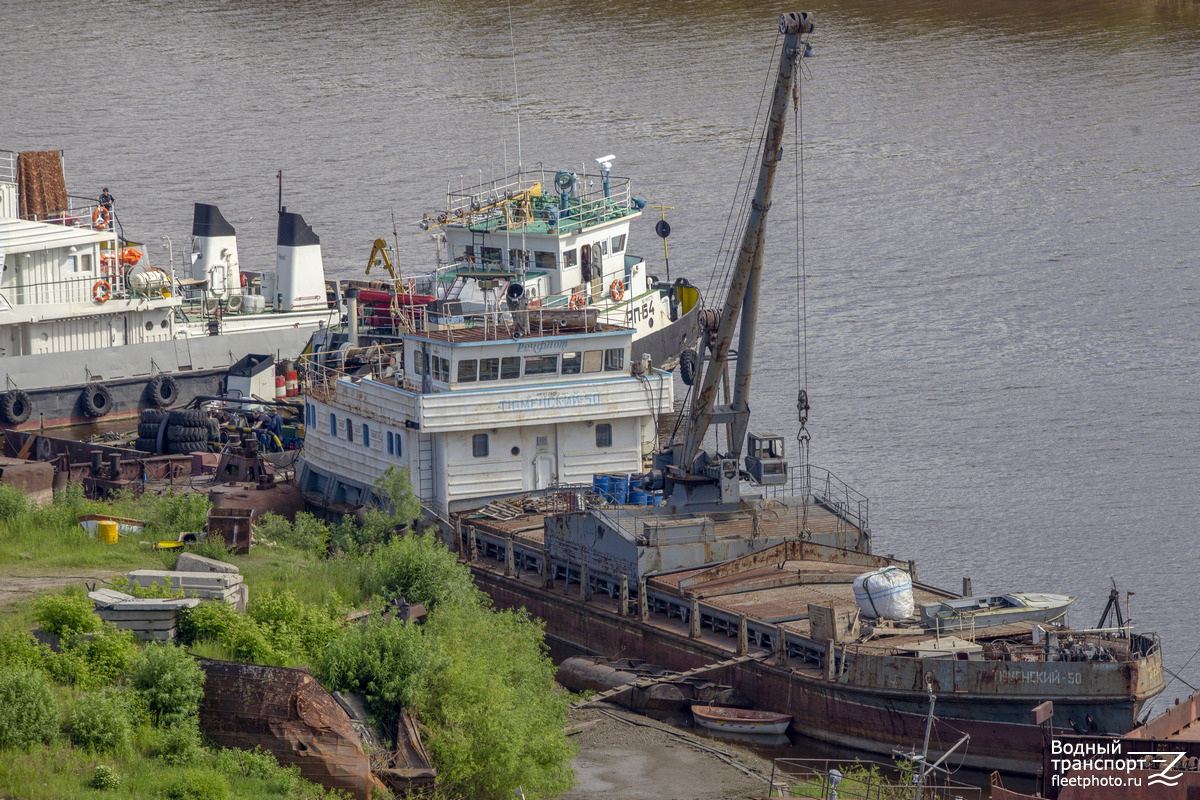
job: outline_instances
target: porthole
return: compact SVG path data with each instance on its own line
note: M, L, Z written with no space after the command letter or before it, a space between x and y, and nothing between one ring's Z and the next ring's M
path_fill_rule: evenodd
M511 449L511 454L514 456L518 456L520 453L520 448L517 446L513 446Z

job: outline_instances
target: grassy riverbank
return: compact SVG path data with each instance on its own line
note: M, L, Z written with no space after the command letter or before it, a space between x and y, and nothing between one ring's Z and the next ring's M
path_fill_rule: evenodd
M416 710L425 728L424 741L439 770L439 797L508 798L520 786L528 798L555 796L572 785L571 748L564 733L568 698L555 688L553 667L544 651L541 626L520 614L492 611L464 568L433 536L397 536L416 511L402 476L393 475L382 489L393 498L394 513L371 512L364 524L327 525L302 514L294 524L270 515L255 526L256 542L249 556L232 556L209 544L200 548L238 565L251 592L248 613L239 616L224 605L204 604L181 621L181 641L194 654L288 666L307 665L328 688L362 692L375 718L390 723L399 704ZM5 737L0 719L0 796L15 798L82 798L114 796L94 786L111 769L127 795L164 798L321 797L323 792L262 756L230 754L205 744L192 722L163 730L147 712L132 682L134 668L147 655L128 635L104 627L85 640L73 626L97 627L82 589L84 581L119 587L121 574L137 568L170 569L176 558L173 552L151 550L150 543L202 528L208 502L201 495L122 497L107 506L88 502L74 489L63 493L52 507L29 509L18 494L0 486L0 692L7 681L43 681L54 699L52 721L32 738ZM106 546L87 536L77 523L78 514L100 512L146 520L146 534ZM381 621L347 625L344 617L351 609L378 608L400 595L431 610L423 626ZM78 719L82 708L98 705L126 721L114 743L80 736ZM50 606L64 619L62 653L36 646L27 631L39 624L46 628ZM182 770L192 777L181 787L177 778ZM72 608L86 610L75 623Z

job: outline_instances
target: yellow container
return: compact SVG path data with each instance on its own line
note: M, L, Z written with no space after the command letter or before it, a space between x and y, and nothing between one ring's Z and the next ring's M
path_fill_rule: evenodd
M98 520L97 538L100 542L106 544L115 544L118 540L118 525L116 521L110 520Z

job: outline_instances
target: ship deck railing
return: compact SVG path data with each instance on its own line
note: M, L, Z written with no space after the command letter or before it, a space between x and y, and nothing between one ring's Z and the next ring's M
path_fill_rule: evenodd
M772 765L770 797L782 797L786 796L819 800L836 796L840 800L891 800L914 797L913 768L912 763L890 764L868 760L775 758ZM982 788L936 776L929 776L921 790L920 800L981 800L983 792Z
M570 193L566 209L561 209L560 196L554 184L555 171L540 169L449 191L445 209L422 219L422 226L462 225L474 231L484 233L510 229L522 229L534 233L571 233L633 214L639 210L632 200L630 178L610 176L606 195L603 176L599 173L575 172L575 187ZM541 185L539 196L532 193L536 183Z
M75 273L56 280L27 283L11 287L7 291L0 293L0 298L11 307L31 305L46 305L89 302L101 305L109 300L129 296L123 273L120 269L93 269L88 271Z
M762 486L765 496L776 498L787 495L809 495L826 507L837 516L865 533L869 533L869 498L854 488L827 469L806 463L797 465L791 465L787 483L779 486Z

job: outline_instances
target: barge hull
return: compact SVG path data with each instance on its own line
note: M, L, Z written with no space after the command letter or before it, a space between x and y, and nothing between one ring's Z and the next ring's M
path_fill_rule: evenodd
M908 748L923 738L929 702L924 691L891 691L850 687L824 678L817 670L774 665L772 655L726 668L709 676L747 694L756 707L793 715L792 729L807 737L888 756L896 748ZM680 671L727 659L730 651L705 636L695 640L670 623L642 622L636 617L623 617L598 603L581 601L577 585L568 595L560 587L545 589L526 579L506 577L480 565L472 565L477 585L491 597L496 608L523 608L545 622L547 635L591 654L638 658ZM936 740L949 743L968 732L976 746L965 753L964 766L1033 776L1041 768L1042 732L1037 726L1020 722L1047 694L1003 697L992 695L970 700L955 696L953 688L934 687L938 694ZM1121 704L1112 697L1054 696L1056 732L1073 733L1068 721L1130 729L1139 706L1131 699Z

